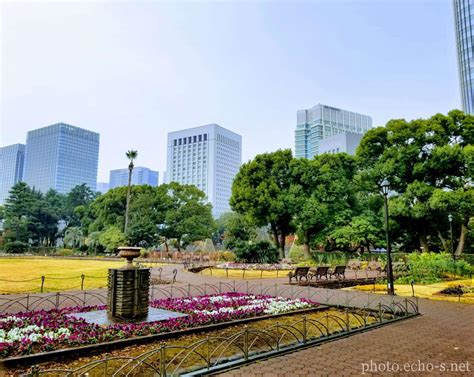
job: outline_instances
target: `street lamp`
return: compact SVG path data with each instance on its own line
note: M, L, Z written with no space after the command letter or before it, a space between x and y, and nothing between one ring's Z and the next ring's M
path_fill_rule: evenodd
M452 225L453 216L450 212L450 214L448 214L448 218L450 226L450 232L451 250L452 258L455 259L454 248L453 236L453 232Z
M381 183L382 192L384 196L384 214L386 237L387 251L388 257L387 272L388 278L387 291L389 295L394 295L394 286L393 271L391 250L391 246L389 232L388 209L388 195L390 184L390 182L385 178Z

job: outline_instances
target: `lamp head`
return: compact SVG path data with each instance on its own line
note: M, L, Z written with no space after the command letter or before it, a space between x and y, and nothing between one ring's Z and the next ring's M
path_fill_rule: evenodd
M387 195L389 190L390 184L390 182L385 178L381 183L381 185L382 191L384 195Z

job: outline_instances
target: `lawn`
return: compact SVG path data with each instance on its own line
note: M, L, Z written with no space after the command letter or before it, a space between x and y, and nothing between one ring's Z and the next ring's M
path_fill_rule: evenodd
M253 270L231 269L226 270L226 269L213 268L211 269L205 269L200 272L201 275L206 276L210 276L219 278L238 279L255 279L278 278L288 277L289 270L282 270L278 271L272 270Z
M440 300L458 302L469 303L474 304L474 279L463 279L465 280L444 281L444 282L429 284L414 284L414 288L415 296L421 298L426 298L434 300ZM386 294L387 289L386 285L378 284L374 285L366 285L353 287L344 289L351 290L357 290L382 294ZM446 288L455 287L459 285L471 288L471 292L463 294L462 296L438 294L440 291ZM406 297L412 297L413 293L411 285L407 284L394 284L396 295Z
M43 292L52 292L68 290L81 290L81 275L85 274L84 283L84 289L90 289L106 287L108 269L120 267L124 265L124 261L116 261L58 259L43 257L35 258L0 258L0 293L17 293L40 292L41 284L41 276L45 276Z

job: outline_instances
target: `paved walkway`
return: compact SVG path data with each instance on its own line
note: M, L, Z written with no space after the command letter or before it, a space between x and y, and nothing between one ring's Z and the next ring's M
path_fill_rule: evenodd
M393 324L339 340L256 363L222 374L224 376L256 376L265 377L288 376L376 376L380 375L413 376L437 375L448 376L474 376L474 305L438 301L420 300L422 316ZM406 362L412 372L403 372ZM458 373L454 369L450 370L452 364L458 367ZM388 361L391 372L386 372ZM396 368L400 368L399 372L395 373ZM434 371L428 371L432 366Z

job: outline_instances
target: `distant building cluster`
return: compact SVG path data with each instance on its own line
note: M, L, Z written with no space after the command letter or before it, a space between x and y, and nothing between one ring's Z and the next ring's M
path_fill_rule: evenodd
M298 158L311 158L317 155L338 150L338 152L354 153L355 149L347 148L347 145L356 141L356 137L352 136L348 136L352 140L347 143L347 136L339 137L334 137L341 134L362 135L372 127L372 118L369 116L321 104L318 104L310 109L300 110L297 111L297 123L295 133L295 156Z
M159 176L159 172L151 170L148 168L139 166L135 166L132 172L131 181L131 185L143 185L158 186ZM126 186L128 185L129 172L128 167L124 169L116 169L110 171L109 185L108 189L112 189L117 187Z

